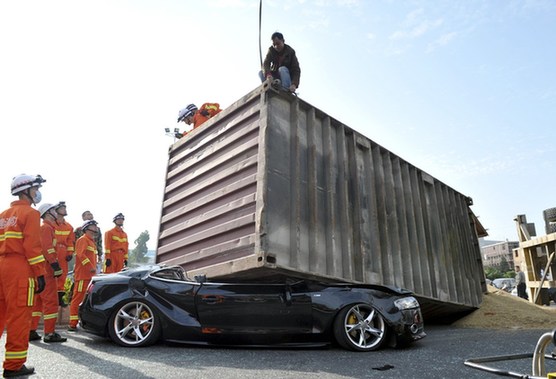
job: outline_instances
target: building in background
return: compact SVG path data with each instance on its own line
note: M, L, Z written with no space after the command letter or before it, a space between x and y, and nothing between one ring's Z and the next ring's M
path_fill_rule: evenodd
M509 241L481 241L480 245L483 265L485 268L488 267L500 269L504 269L504 262L507 262L509 270L514 268L513 250L519 248L519 242L515 241Z

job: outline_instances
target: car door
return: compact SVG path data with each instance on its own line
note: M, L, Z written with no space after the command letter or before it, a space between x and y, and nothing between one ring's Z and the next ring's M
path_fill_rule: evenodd
M204 329L213 328L214 333L234 333L238 332L263 334L264 333L307 333L312 331L312 316L311 297L303 292L294 292L288 284L216 284L204 283L196 295L196 303L199 319Z

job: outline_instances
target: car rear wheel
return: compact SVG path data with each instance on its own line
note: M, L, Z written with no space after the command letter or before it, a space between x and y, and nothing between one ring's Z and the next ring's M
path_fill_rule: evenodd
M374 308L370 305L361 303L342 309L336 318L334 325L334 334L337 342L345 349L357 351L373 351L378 349L383 345L386 340L387 334L387 326L381 314Z
M112 340L121 346L132 347L139 347L151 345L159 339L160 335L160 321L153 307L142 301L132 301L121 305L111 317L108 327L109 334Z

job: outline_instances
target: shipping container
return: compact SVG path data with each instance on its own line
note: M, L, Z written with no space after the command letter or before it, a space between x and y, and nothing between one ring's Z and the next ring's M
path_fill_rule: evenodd
M156 262L183 266L191 277L199 274L230 280L281 280L285 278L311 278L320 280L393 285L413 290L425 306L424 313L430 317L468 311L479 307L486 287L477 235L485 232L470 208L470 199L361 134L294 95L263 84L175 143L170 147L157 248Z

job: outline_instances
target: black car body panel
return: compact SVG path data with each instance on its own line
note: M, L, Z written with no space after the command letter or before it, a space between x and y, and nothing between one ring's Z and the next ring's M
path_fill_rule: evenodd
M334 340L333 327L340 311L350 305L359 304L369 305L381 315L388 328L390 345L415 341L425 336L420 309L417 302L412 308L400 310L395 304L396 299L412 298L410 292L406 290L374 285L357 285L345 283L322 283L304 280L287 280L283 283L214 283L202 280L198 282L189 280L180 266L147 266L114 274L95 276L79 309L80 325L86 331L103 336L110 336L110 328L114 328L115 312L124 305L131 302L143 304L151 309L160 327L160 339L168 341L202 344L251 345L268 345L327 344Z

